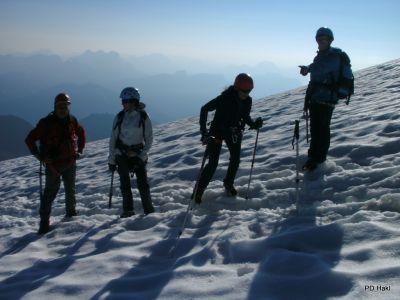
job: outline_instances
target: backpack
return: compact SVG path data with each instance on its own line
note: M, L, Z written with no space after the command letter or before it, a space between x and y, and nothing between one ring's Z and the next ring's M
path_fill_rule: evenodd
M118 131L116 141L116 147L119 148L119 147L117 146L121 144L121 140L119 138L121 127L125 112L124 109L117 114L117 120L115 125L113 129L116 130L114 129L118 128ZM141 114L140 115L139 127L142 127L143 133L143 138L145 135L145 122L148 117L147 113L143 110L139 110L137 111Z
M350 101L350 97L354 94L354 78L353 73L351 67L350 59L346 53L342 51L340 52L339 53L340 59L340 63L339 78L337 83L336 88L338 99L347 99L346 101L346 105L348 105Z

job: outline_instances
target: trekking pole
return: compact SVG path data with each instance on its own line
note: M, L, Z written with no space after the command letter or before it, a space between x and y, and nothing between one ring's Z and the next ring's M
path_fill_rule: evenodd
M111 178L111 183L109 191L109 200L108 207L110 210L111 206L113 193L113 187L114 175L115 171L112 171Z
M309 117L308 110L307 108L304 112L304 117L306 121L306 140L308 144L309 142Z
M192 204L192 200L195 199L197 194L200 177L204 168L205 162L208 155L207 151L207 147L204 153L200 169L197 176L194 190L193 195L189 201L184 220L178 233L176 242L174 246L169 252L170 254L174 251L173 250L177 248L180 238L185 228L188 217L190 215L190 211L193 209Z
M39 177L40 193L40 198L41 202L43 198L43 189L42 178L43 172L42 167L42 163L43 162L39 161L40 165L39 170Z
M205 163L207 156L207 151L205 151L203 157L200 169L196 180L195 187L193 195L190 200L188 206L183 224L182 225L178 234L178 239L182 234L184 229L189 215L189 211L191 211L193 207L191 206L193 198L194 199L196 199L198 188L198 186L201 174L204 168Z
M299 174L299 120L295 120L294 137L293 135L292 145L294 150L294 144L296 141L296 180L295 178L296 186L296 205L298 204L299 198L299 181L300 183Z
M254 166L256 150L257 146L259 133L259 129L257 129L257 131L255 143L253 151L253 154L251 167L250 174L249 178L247 191L246 194L246 200L250 199L249 198L248 196L249 194L249 189L252 176L253 166Z

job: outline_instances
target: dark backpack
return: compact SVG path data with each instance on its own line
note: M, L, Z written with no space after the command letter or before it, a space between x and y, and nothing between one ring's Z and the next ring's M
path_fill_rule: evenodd
M339 52L340 59L340 63L339 78L336 88L338 99L347 99L346 101L346 105L348 105L350 101L350 97L354 94L354 78L353 73L351 67L350 59L346 53L342 51Z

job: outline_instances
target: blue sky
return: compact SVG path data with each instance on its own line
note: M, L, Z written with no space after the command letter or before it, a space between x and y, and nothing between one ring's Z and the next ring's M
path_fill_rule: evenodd
M364 0L310 1L224 0L203 0L199 1L179 0L99 0L79 1L75 0L63 1L41 0L1 0L0 5L0 53L26 53L44 50L49 50L57 54L65 55L78 54L88 49L93 50L115 51L125 55L144 55L154 53L200 59L209 62L220 62L230 64L255 64L262 61L273 61L277 66L288 67L310 62L315 55L316 45L314 38L315 32L320 26L328 26L334 31L335 37L334 45L343 49L350 55L355 70L400 57L400 47L400 0L384 0L376 1Z

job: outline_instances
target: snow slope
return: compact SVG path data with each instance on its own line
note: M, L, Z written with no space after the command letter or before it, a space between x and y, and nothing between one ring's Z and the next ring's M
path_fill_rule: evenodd
M255 136L255 131L246 131L243 143L242 160L236 183L239 189L239 197L229 198L223 194L222 181L228 162L225 146L215 176L204 196L204 203L194 208L179 242L176 247L176 238L182 224L204 149L199 142L199 126L197 117L155 127L155 140L149 163L149 174L156 213L143 217L137 190L134 189L136 216L126 219L118 219L122 202L116 178L112 209L107 209L110 174L107 170L107 139L88 144L84 159L79 161L77 181L77 205L80 215L70 220L64 220L64 195L62 189L53 205L52 220L56 229L43 236L37 236L38 214L38 163L31 156L0 162L0 299L11 299L270 299L397 299L400 294L400 159L397 154L400 144L400 59L356 72L356 92L349 107L341 103L335 110L332 125L332 141L328 161L318 170L301 178L299 204L295 204L295 152L292 148L293 121L301 116L305 87L266 98L253 104L252 117L263 116L265 124L261 131L249 195L251 199L245 200ZM306 160L305 123L301 120L300 161Z

